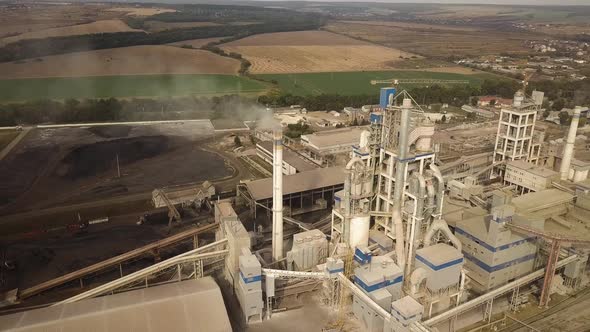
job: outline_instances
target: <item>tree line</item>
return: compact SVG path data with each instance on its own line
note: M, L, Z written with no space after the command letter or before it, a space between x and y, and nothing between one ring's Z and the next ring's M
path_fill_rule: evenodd
M220 97L193 97L153 99L147 98L137 98L129 100L121 100L113 98L103 99L86 99L82 100L70 99L64 101L40 100L21 103L0 104L0 126L31 125L49 123L76 123L95 122L169 120L237 118L244 120L255 120L264 111L254 98L247 98L236 95L228 95Z
M408 89L408 92L415 98L418 103L423 104L447 103L447 104L459 107L465 104L469 104L471 100L474 96L485 95L497 95L506 98L511 98L520 87L518 82L510 80L485 80L480 86L470 85L457 85L451 86L435 85L427 87L416 87ZM377 93L373 95L354 95L348 96L336 94L327 94L302 96L276 91L258 98L259 103L269 106L282 107L293 105L300 105L310 111L335 110L339 111L346 107L360 107L363 105L370 105L379 103L379 96Z
M255 34L318 29L324 23L319 16L311 16L293 15L293 17L287 17L281 20L269 19L259 24L243 25L227 25L198 27L174 29L151 33L137 32L102 33L86 35L53 37L48 38L20 40L0 47L0 62L7 62L58 54L62 54L74 52L142 45L158 45L187 40L231 36L235 38L243 38ZM135 18L135 26L139 25L139 21Z

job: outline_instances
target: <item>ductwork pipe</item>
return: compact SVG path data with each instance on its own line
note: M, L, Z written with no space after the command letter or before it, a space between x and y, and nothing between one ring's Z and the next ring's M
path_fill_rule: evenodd
M561 180L567 180L569 176L570 167L573 156L576 135L581 112L581 108L577 106L574 110L574 113L571 120L571 123L568 134L560 168L560 176Z
M413 173L411 180L411 188L415 191L416 205L414 210L415 212L412 218L412 223L410 229L410 235L408 253L408 258L406 274L412 269L412 264L415 258L415 250L419 244L419 240L421 236L420 231L422 223L424 206L424 202L426 194L426 182L423 176L418 173Z
M425 235L424 240L424 247L428 247L431 243L433 238L437 231L443 232L451 242L455 248L461 252L462 250L462 244L458 239L451 231L448 226L448 225L444 219L436 219L432 224Z
M404 242L404 235L402 215L402 195L404 190L405 170L405 163L404 159L407 157L408 145L408 137L409 131L411 110L412 104L410 99L407 98L403 100L403 105L401 109L401 117L398 146L398 153L396 166L395 185L393 197L393 203L392 220L395 232L396 241L395 246L397 264L403 269L405 265Z
M345 176L344 191L344 215L343 230L342 239L348 243L350 236L351 209L351 196L352 186L353 168L356 163L360 163L363 167L364 165L361 159L357 157L353 157L347 164L345 168L346 178Z
M419 289L420 284L427 278L427 273L424 269L420 268L414 270L411 275L410 278L410 295L414 296L415 295L416 295Z
M437 194L436 201L436 208L435 213L438 217L442 216L443 203L445 186L443 178L441 173L438 167L432 163L430 165L429 163L429 168L432 172L433 177L437 180L437 185L436 190Z

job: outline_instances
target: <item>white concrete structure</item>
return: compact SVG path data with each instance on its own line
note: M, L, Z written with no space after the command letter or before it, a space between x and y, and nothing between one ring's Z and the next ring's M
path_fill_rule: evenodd
M504 181L505 183L515 185L518 192L522 193L526 193L534 191L538 191L551 188L551 182L559 178L559 174L553 170L521 160L515 160L507 163L505 172Z
M283 173L282 169L283 164L282 155L283 150L282 135L282 130L276 127L273 131L273 202L272 209L273 213L272 234L272 256L275 261L283 259Z
M574 147L577 130L581 112L581 108L577 106L571 120L571 124L568 133L566 143L560 168L560 176L561 180L567 180L569 176L571 161L573 157Z
M494 164L500 163L504 161L525 160L534 163L538 163L541 147L540 142L534 139L535 124L538 110L539 107L531 100L525 99L525 95L522 91L518 91L515 95L512 107L501 108L494 151ZM503 176L503 169L498 169L499 174Z

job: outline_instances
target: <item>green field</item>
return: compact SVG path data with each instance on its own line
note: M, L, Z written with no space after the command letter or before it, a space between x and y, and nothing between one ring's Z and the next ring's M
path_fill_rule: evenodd
M377 72L345 72L323 73L285 74L265 74L256 76L268 81L274 80L283 91L294 95L325 94L357 95L364 94L377 94L380 86L371 85L370 81L376 79L436 79L459 80L467 80L474 84L480 85L485 78L498 77L492 74L480 73L471 75L418 71L379 71Z
M159 97L197 95L251 94L257 94L265 91L269 85L248 78L230 75L204 75L147 75L125 76L84 77L78 78L48 78L0 80L0 101L21 101L37 99L97 98L120 97Z

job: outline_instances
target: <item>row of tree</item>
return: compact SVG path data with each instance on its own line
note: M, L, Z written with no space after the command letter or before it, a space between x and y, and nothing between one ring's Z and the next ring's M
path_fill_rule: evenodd
M410 94L415 98L418 103L425 104L447 103L447 104L459 107L465 104L469 104L474 96L483 95L496 95L507 98L511 98L520 86L517 82L510 80L485 80L481 86L469 85L461 85L447 86L435 85L427 87L416 87L409 90ZM262 96L258 98L259 103L269 106L277 106L281 107L293 105L300 105L310 111L333 110L342 110L345 106L358 107L378 103L379 99L379 95L355 95L349 96L334 94L329 94L300 96L275 91L275 92Z
M23 103L17 103L0 105L0 126L12 126L25 124L62 123L104 122L113 121L129 121L185 119L218 119L225 118L251 120L261 117L264 110L254 99L241 97L236 95L228 95L221 97L195 97L152 99L145 98L128 100L108 99L88 99L84 100L68 99L63 102L47 100L42 100Z
M232 36L237 39L256 34L275 32L280 32L318 29L324 22L317 16L296 16L291 19L287 19L280 21L272 20L244 26L238 25L230 25L210 26L175 29L151 33L139 32L126 32L54 37L49 38L20 40L0 47L0 62L7 62L50 55L92 50L123 47L139 45L155 45L166 44L185 40Z

